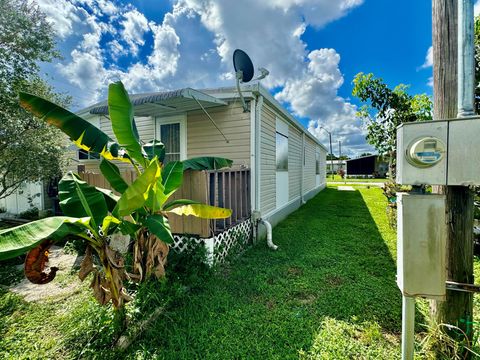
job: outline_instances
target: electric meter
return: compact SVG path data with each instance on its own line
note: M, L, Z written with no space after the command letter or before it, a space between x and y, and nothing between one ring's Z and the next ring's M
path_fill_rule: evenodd
M427 167L431 167L438 163L443 159L445 152L446 147L444 143L439 139L435 137L424 137L417 139L410 143L406 150L406 154L407 160L410 164L414 166L423 168Z

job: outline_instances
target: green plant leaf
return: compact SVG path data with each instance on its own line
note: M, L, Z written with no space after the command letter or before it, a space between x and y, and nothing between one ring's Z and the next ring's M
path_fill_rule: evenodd
M120 198L114 211L114 216L117 211L120 216L124 216L128 215L137 209L138 209L144 205L148 197L150 189L160 177L160 167L156 158L154 158L145 170L124 192Z
M132 223L128 221L125 220L121 222L118 227L122 234L125 235L132 235L142 227L141 225Z
M82 217L91 216L95 225L100 224L105 216L108 214L107 204L103 193L99 191L94 187L81 180L79 176L69 171L59 182L59 194L60 206L64 214L68 216L80 218Z
M163 215L159 214L155 214L153 215L149 215L146 219L145 224L151 233L152 233L165 243L170 244L174 242L173 236L170 229L170 226L167 219Z
M232 167L233 161L228 159L217 157L196 157L198 158L193 158L183 161L184 170L216 170L227 167Z
M201 218L208 219L221 219L230 217L232 213L232 210L203 204L189 204L187 205L182 205L175 208L167 211L169 213L173 213L179 215L189 215Z
M167 198L172 194L182 185L183 179L183 166L182 162L178 161L170 162L165 166L162 172L162 177L164 189L164 192Z
M153 186L149 189L149 193L145 206L153 213L161 209L163 205L168 198L168 197L165 193L165 189L161 178L160 176Z
M199 202L191 200L185 199L177 199L179 200L174 200L163 205L163 209L161 210L167 211L179 206L184 205L200 204Z
M122 222L120 220L113 216L109 215L103 219L102 226L102 230L104 234L104 235L108 235L112 225L118 225Z
M34 115L50 124L55 126L62 131L80 148L87 151L98 153L105 158L111 160L115 159L123 161L130 161L119 154L119 145L116 143L103 132L87 121L65 109L49 101L37 96L28 93L20 92L19 94L21 106Z
M46 238L56 241L61 239L68 235L76 235L85 231L88 225L90 218L58 217L51 217L39 220L4 230L0 230L0 260L4 260L22 255L30 249L34 248Z
M142 167L146 167L146 161L136 128L134 117L134 111L127 92L122 82L118 81L109 85L108 100L108 108L113 131L120 145L124 147L132 159L133 157Z
M125 180L121 176L119 168L114 164L108 160L102 159L102 160L99 166L100 170L103 175L111 185L113 189L120 193L122 193L129 187Z
M109 189L99 188L101 187L95 187L95 189L103 194L106 202L107 203L107 207L109 212L112 212L120 198L117 194L116 196L113 191Z
M156 155L160 163L164 163L165 153L165 147L163 143L160 141L155 139L150 142L144 145L143 148L147 156L151 161Z

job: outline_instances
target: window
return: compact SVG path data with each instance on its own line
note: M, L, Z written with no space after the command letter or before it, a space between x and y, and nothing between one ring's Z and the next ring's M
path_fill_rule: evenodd
M165 162L184 160L186 159L186 117L183 113L182 115L177 115L165 117L156 117L155 120L155 137L161 141L165 146Z
M96 159L94 160L100 159L100 155L97 153L93 152L89 152L85 150L81 149L79 149L78 152L78 159L81 160L91 160Z
M316 175L319 175L320 173L320 153L318 152L316 152Z
M278 132L276 132L276 170L279 171L288 171L288 137Z
M89 152L85 150L81 149L80 148L79 150L74 144L71 149L78 149L78 156L78 160L96 160L100 159L100 155L97 153L93 152ZM94 117L87 120L89 122L94 126L99 129L100 129L100 117Z
M181 160L180 145L180 123L175 123L171 124L160 124L160 140L165 146L166 155L165 156L165 162L176 161Z

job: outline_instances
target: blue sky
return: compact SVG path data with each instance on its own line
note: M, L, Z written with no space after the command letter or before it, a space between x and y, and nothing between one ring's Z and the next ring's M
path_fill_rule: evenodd
M42 67L57 90L71 94L75 100L73 106L77 109L103 99L109 82L121 79L131 93L164 90L188 86L198 88L234 85L231 58L234 48L242 48L250 54L256 66L262 66L270 69L270 76L261 82L314 134L325 144L328 138L320 125L333 132L334 141L342 140L343 150L351 156L372 150L365 141L365 131L361 121L354 115L359 102L351 96L352 78L359 72L372 72L392 86L402 83L410 84L412 93L430 93L431 64L426 58L431 42L431 1L406 0L394 2L390 0L271 0L172 0L168 1L138 0L130 2L121 2L106 0L36 0L57 33L57 42L64 59Z

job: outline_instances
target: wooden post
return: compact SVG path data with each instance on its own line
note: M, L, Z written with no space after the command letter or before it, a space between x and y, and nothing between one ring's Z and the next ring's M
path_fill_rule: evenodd
M434 119L450 119L456 117L458 104L457 98L458 64L457 19L458 13L457 2L462 0L432 0L433 51ZM467 187L457 186L435 186L433 191L439 193L445 193L447 197L447 219L449 219L449 227L447 242L447 280L466 283L473 283L473 194ZM431 317L434 324L444 323L458 326L471 340L473 336L472 326L473 316L473 298L471 293L447 290L446 302L431 302ZM451 336L460 333L452 331ZM461 335L456 340L464 340Z

